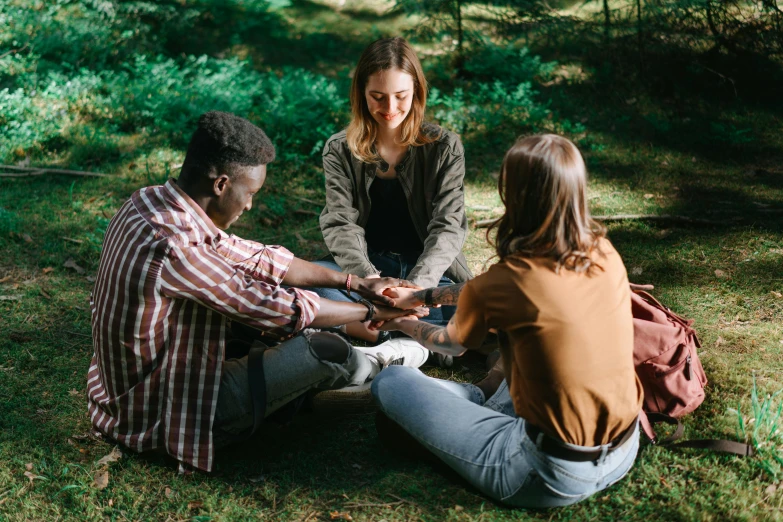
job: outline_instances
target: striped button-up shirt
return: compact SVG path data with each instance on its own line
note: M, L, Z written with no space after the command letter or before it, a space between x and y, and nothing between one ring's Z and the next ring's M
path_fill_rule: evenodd
M209 472L214 462L212 430L224 357L227 318L262 330L268 335L286 338L311 323L319 307L318 296L311 292L280 286L294 255L280 246L269 246L228 235L216 228L206 213L171 180L162 186L148 187L135 192L114 217L107 229L91 304L94 355L88 373L89 414L95 428L137 452L161 448L181 462Z

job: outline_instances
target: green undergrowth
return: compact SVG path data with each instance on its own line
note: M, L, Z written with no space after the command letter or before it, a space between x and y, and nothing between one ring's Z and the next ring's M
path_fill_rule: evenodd
M435 41L418 43L433 91L428 116L461 133L467 157L466 201L470 230L464 250L473 271L480 274L492 261L493 252L476 222L496 218L502 210L495 186L501 157L517 135L537 131L563 132L581 146L591 174L590 205L595 216L637 215L632 219L607 222L609 236L624 259L631 282L655 284L655 295L677 312L694 319L709 383L704 404L684 419L687 438L727 438L755 443L759 454L749 459L645 446L627 479L577 506L548 511L509 510L485 498L456 477L387 452L377 441L372 414L329 419L305 413L285 427L270 425L250 441L218 453L216 472L181 477L171 459L127 454L115 462L98 464L113 447L90 436L84 381L92 352L89 300L107 222L134 190L175 177L198 114L211 108L234 111L262 125L278 145L278 160L270 166L267 184L232 230L240 236L284 245L308 260L326 254L316 218L325 201L319 154L322 142L346 123L350 68L369 40L409 29L417 20L387 12L381 2L262 2L258 1L106 2L89 1L25 2L12 0L0 6L0 156L5 164L58 167L107 173L105 178L52 175L0 179L0 520L327 520L347 514L354 520L667 520L783 520L779 407L783 383L783 144L779 109L745 94L754 78L735 77L736 97L730 83L677 55L667 56L651 46L640 71L636 55L619 41L607 50L599 40L570 32L551 45L528 34L527 43L503 41L485 26L487 39L467 58L465 77L455 76L446 45ZM481 377L475 358L429 373L466 382ZM675 220L638 220L638 215L675 215ZM712 70L730 57L710 56Z

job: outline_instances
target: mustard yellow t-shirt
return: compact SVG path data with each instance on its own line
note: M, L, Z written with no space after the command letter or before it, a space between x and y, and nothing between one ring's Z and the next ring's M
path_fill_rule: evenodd
M501 351L511 396L517 414L549 434L569 443L584 446L605 444L617 437L638 416L642 402L642 387L635 373L633 361L633 329L629 286L625 268L619 255L608 240L602 240L592 258L602 268L579 274L563 269L556 273L554 260L513 255L494 265L485 273L468 282L461 292L455 318L458 342L467 348L478 348L490 328L496 328L507 343L501 343Z

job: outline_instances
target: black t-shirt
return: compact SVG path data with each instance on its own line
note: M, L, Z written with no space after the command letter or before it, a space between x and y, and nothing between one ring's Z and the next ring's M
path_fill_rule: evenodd
M419 237L411 218L406 198L398 178L388 179L383 179L376 177L370 187L371 211L365 229L365 236L369 247L376 252L382 252L386 251L417 256L423 252L423 244Z

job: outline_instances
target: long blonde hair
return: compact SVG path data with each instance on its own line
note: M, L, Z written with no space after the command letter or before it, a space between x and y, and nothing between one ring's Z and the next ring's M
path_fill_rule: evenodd
M566 138L551 134L543 134L520 139L509 149L504 158L498 182L498 190L505 209L504 216L489 229L496 229L495 248L500 259L515 253L531 257L543 257L555 260L557 272L562 268L579 273L602 267L593 261L590 254L599 247L599 242L606 234L606 229L590 217L586 193L586 169L584 161L576 146Z
M407 146L419 146L436 140L439 136L422 132L427 94L427 83L420 63L413 49L402 37L378 39L365 49L360 58L353 79L350 94L350 100L352 112L352 120L347 129L347 143L353 155L367 164L380 160L374 149L377 134L377 124L368 110L365 95L365 89L370 76L378 72L396 68L412 77L414 86L412 104L410 112L401 125L400 144Z

